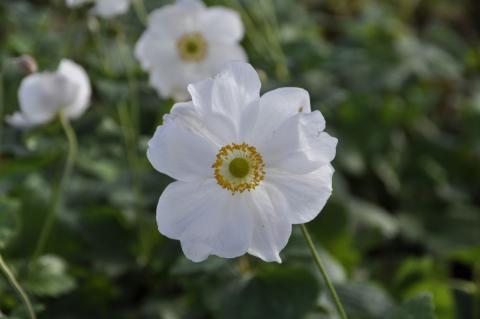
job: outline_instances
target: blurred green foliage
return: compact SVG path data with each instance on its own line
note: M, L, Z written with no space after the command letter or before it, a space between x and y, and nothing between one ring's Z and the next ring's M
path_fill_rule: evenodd
M173 102L159 99L148 85L147 78L133 57L132 48L144 29L133 9L127 15L111 20L100 20L89 15L87 7L69 11L61 0L1 0L0 5L0 59L3 71L0 80L0 250L33 300L40 319L125 318L336 318L335 309L297 228L282 255L283 264L266 264L248 255L231 261L212 257L197 265L183 258L179 244L160 235L155 226L155 206L161 191L171 181L153 170L145 158L146 143ZM310 91L313 107L321 110L327 120L327 131L339 138L333 196L319 217L309 225L350 318L363 319L480 318L480 4L477 0L261 0L211 0L207 4L223 4L241 11L248 32L244 43L252 64L262 72L264 90L284 86L300 86ZM67 147L59 122L24 132L5 126L4 117L18 107L16 94L23 72L12 59L24 53L35 57L41 69L55 69L60 59L66 56L85 66L92 80L94 92L92 108L73 125L79 137L80 151L63 205L45 254L33 262L31 257L49 206L52 186L60 175ZM0 279L0 318L26 318L25 310L5 281ZM145 0L147 11L162 5L168 1Z

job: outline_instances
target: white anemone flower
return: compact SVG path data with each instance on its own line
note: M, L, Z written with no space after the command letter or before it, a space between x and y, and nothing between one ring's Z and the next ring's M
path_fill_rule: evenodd
M131 0L66 0L67 6L73 8L80 6L86 3L94 2L94 5L91 11L93 14L105 18L109 18L126 13L129 9Z
M170 114L166 115L148 145L147 157L155 169L175 179L164 191L159 200L157 208L157 223L160 232L170 238L180 240L184 254L192 261L199 262L211 255L232 258L248 253L267 261L281 262L279 253L286 245L291 234L292 224L306 223L316 217L322 209L332 192L332 177L334 170L330 163L335 157L337 140L324 132L325 120L319 111L311 112L309 95L305 90L298 88L280 88L260 96L260 81L258 75L251 65L241 62L229 62L219 75L188 86L192 101L175 104Z
M174 4L165 6L152 12L149 16L148 26L136 45L135 54L144 69L150 73L149 81L151 86L156 89L159 95L163 97L172 97L178 101L184 101L188 99L187 85L217 74L227 61L247 61L246 55L239 43L244 34L244 28L240 17L236 11L219 6L206 8L202 2L197 0L179 0Z
M81 116L89 106L91 93L90 81L86 72L81 66L68 59L63 59L56 72L48 72L34 73L24 78L20 85L18 96L21 111L6 117L7 122L11 125L16 127L23 128L44 124L51 121L61 112L68 118L75 119Z

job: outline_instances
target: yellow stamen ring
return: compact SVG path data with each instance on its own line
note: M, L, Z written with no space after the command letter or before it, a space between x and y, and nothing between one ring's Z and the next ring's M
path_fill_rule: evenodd
M265 165L262 156L257 152L256 148L245 143L241 144L232 143L221 148L216 156L216 160L212 166L214 170L214 175L218 183L221 187L230 191L234 194L236 192L250 191L258 186L265 176Z
M201 62L206 58L208 46L206 41L202 34L198 32L183 34L177 41L177 47L178 53L181 59L187 62Z

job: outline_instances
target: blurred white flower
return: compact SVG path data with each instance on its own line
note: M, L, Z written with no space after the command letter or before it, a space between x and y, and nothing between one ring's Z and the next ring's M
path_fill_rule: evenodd
M143 68L150 73L150 83L162 97L172 97L177 100L185 100L189 97L186 88L189 83L193 83L216 74L226 62L234 60L243 61L247 59L243 49L238 42L243 38L244 30L240 17L235 11L222 7L214 7L206 8L201 1L193 0L179 0L175 4L165 6L152 12L149 17L148 27L137 43L135 53Z
M210 255L232 258L248 253L259 257L264 260L281 262L279 253L286 245L291 233L292 224L306 223L316 217L331 194L333 169L330 163L335 157L337 140L324 132L325 120L319 111L311 112L309 95L305 90L298 88L282 88L271 91L260 97L260 81L256 72L249 64L240 62L229 62L219 75L188 86L193 101L175 104L170 115L165 116L163 125L159 126L149 143L147 157L155 169L177 180L169 185L160 197L157 209L157 221L160 232L170 238L180 240L185 255L194 262L202 261Z
M53 120L61 110L66 117L73 119L80 117L88 107L90 102L91 90L90 82L87 74L81 66L68 59L63 59L56 72L48 72L34 73L24 78L21 82L18 95L21 111L5 118L10 125L23 128L34 126L46 123Z
M117 15L123 14L127 12L129 8L131 0L66 0L67 6L72 8L77 7L86 3L94 2L94 5L92 9L92 13L101 17L106 18L111 18Z

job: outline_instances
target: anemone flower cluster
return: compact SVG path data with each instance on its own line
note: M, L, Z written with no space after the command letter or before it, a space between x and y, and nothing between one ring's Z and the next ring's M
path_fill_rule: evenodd
M51 121L61 112L68 118L75 119L81 116L90 105L91 87L89 78L83 67L68 59L63 59L55 72L48 72L34 73L24 78L21 83L19 88L18 97L20 105L20 112L15 112L13 115L7 116L6 120L10 125L21 128L27 128L47 123Z
M246 55L239 43L244 34L244 29L241 19L237 12L220 6L207 8L200 0L180 0L173 4L154 10L149 16L147 29L140 38L135 49L135 54L144 69L149 72L151 86L156 89L159 95L163 97L172 97L178 101L188 100L187 85L218 73L223 65L230 60L247 61Z
M230 62L217 76L187 86L193 101L175 104L170 114L164 116L164 123L158 127L149 144L147 155L154 168L176 180L168 186L160 197L157 208L157 220L159 231L166 236L180 241L185 255L193 261L199 262L211 255L232 258L248 253L267 261L281 261L279 253L286 245L290 236L293 224L305 223L315 218L324 206L332 191L332 177L334 170L330 163L335 156L337 140L324 132L325 120L319 111L311 111L309 95L305 90L298 88L280 88L260 96L260 80L252 65L240 62Z
M239 43L245 32L240 17L235 11L221 7L206 7L200 0L180 0L150 13L147 29L136 45L135 54L144 69L150 72L150 83L161 96L190 101L176 103L148 144L147 157L154 168L176 180L165 189L158 202L156 217L159 231L166 236L180 241L185 256L195 262L203 261L210 255L231 258L249 253L266 261L281 262L280 252L287 244L294 224L302 224L312 220L319 214L332 192L333 160L336 153L337 139L324 132L325 120L320 112L311 110L309 94L304 89L290 87L277 89L260 95L261 84L257 72L246 60L246 55ZM24 128L47 123L60 114L72 120L81 116L90 104L91 87L88 76L82 67L70 60L62 60L56 72L33 73L22 81L19 91L20 111L6 118L11 125ZM102 16L112 16L128 9L130 0L96 0L93 10ZM66 0L69 5L76 6L89 0Z

